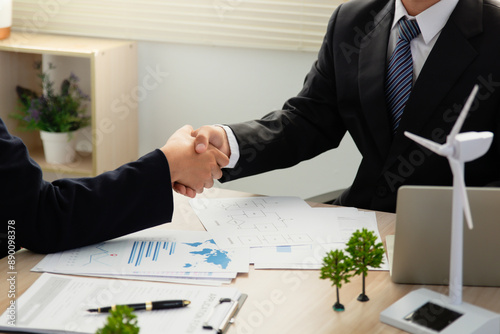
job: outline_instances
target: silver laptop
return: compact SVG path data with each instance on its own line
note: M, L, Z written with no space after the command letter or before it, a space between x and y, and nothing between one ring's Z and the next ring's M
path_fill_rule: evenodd
M449 276L452 187L404 186L399 189L396 210L397 214L392 269L392 280L397 283L426 284L448 284ZM500 286L500 188L471 188L467 189L472 215L474 228L470 231L464 218L463 284L475 286Z

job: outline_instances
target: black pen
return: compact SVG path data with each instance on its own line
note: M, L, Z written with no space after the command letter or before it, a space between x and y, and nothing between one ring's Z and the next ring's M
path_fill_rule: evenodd
M186 300L165 300L161 301L151 301L143 303L131 304L125 305L131 308L135 311L141 310L145 310L147 311L164 309L179 308L184 307L190 304L190 301ZM89 312L96 313L105 313L111 310L116 310L116 305L91 309L86 310Z

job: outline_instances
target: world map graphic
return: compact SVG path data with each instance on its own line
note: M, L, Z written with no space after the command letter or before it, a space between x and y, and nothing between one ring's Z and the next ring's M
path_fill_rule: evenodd
M226 269L231 261L227 251L221 250L213 247L217 246L212 238L203 242L185 243L184 244L193 248L195 250L188 252L193 255L198 255L194 258L208 264L219 266L223 269ZM194 267L198 265L198 263L185 263L184 268L190 268Z

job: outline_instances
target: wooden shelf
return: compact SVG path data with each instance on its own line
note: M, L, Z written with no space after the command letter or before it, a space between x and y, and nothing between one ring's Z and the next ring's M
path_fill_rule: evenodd
M44 171L48 172L52 172L58 174L71 174L75 176L88 177L93 176L92 169L92 154L89 152L81 152L77 151L76 158L74 162L69 164L51 164L46 162L42 148L29 149L30 155L40 166Z
M20 52L21 53L32 53L57 55L90 57L94 54L106 52L108 50L112 51L118 48L131 46L135 47L135 42L124 40L100 39L62 35L42 34L24 33L13 31L9 38L0 41L0 50Z
M0 116L12 134L22 138L32 157L44 170L61 174L70 174L86 176L94 176L117 167L138 158L138 101L133 101L137 88L137 47L134 41L102 39L42 34L29 34L18 32L12 32L9 38L0 42L0 86ZM91 100L88 107L88 112L91 117L91 127L87 131L86 139L91 147L91 153L80 153L76 162L68 165L52 165L45 162L39 134L18 131L16 121L7 116L17 109L16 84L34 90L39 90L40 83L33 65L37 61L54 64L57 68L49 73L56 84L73 73L82 79L79 84L83 91L90 95Z

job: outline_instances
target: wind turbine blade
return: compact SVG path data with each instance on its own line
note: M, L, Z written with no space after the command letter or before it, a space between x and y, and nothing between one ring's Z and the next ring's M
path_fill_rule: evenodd
M436 143L425 138L421 137L409 132L405 131L404 133L407 137L411 139L417 143L423 146L436 153L440 154L441 150L440 150L442 145Z
M465 104L461 111L461 112L450 133L449 136L450 139L453 140L455 136L459 133L466 118L471 106L479 88L477 84L474 87Z
M472 220L470 207L466 190L464 179L464 174L463 165L457 160L453 159L449 159L450 165L454 178L453 191L458 191L459 195L461 199L463 209L469 229L473 229L473 224Z

